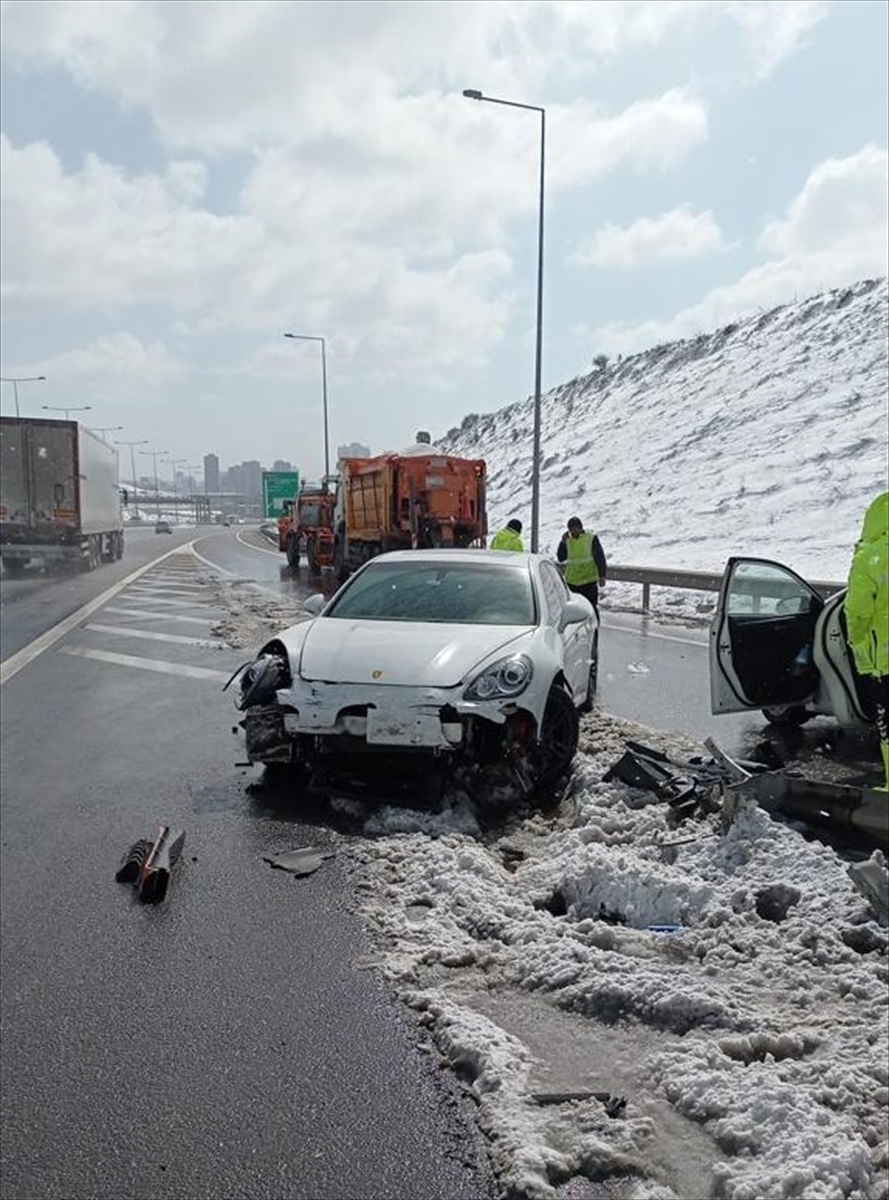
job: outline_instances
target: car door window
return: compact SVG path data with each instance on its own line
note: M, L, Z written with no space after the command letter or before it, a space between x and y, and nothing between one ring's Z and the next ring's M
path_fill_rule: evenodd
M758 705L788 703L805 699L813 691L818 674L813 661L814 626L823 607L822 598L801 579L779 564L755 560L736 563L729 580L724 609L728 622L734 670L747 700Z
M570 597L570 593L561 576L555 567L547 561L539 564L543 595L543 606L545 623L558 627L564 605Z

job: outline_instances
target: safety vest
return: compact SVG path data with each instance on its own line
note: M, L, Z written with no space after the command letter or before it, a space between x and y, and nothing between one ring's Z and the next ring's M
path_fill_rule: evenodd
M889 676L889 494L883 493L871 503L866 515L861 536L852 560L844 605L847 624L847 637L854 656L857 672L862 675L880 677Z
M593 546L594 534L588 531L583 531L577 538L570 536L566 539L567 557L564 575L565 580L569 585L578 586L597 582L599 578L599 572L593 554Z
M505 528L496 533L491 542L491 549L498 550L505 550L523 552L523 544L520 535L515 531L509 528Z

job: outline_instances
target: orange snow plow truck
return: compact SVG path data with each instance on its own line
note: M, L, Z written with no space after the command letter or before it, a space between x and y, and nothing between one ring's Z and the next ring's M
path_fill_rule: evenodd
M289 567L295 568L299 566L301 550L304 546L307 565L311 572L333 563L333 538L335 494L324 486L303 485L294 501L284 501L284 514L277 519L279 549L286 554Z
M418 433L416 444L403 451L369 458L346 458L340 459L333 544L333 565L341 581L370 558L386 551L415 548L484 546L487 533L485 486L486 465L483 459L470 460L443 454L431 444L428 434Z

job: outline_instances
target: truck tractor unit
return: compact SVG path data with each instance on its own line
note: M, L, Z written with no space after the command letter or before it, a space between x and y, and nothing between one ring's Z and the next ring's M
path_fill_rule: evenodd
M278 533L279 549L286 554L288 565L294 568L299 566L301 554L304 548L308 569L313 572L333 563L335 493L323 486L303 485L294 501L285 501L285 512L278 520Z
M72 565L89 572L101 563L121 559L124 547L122 504L127 502L127 493L120 488L117 450L75 421L0 417L0 558L6 575L20 577L31 560Z

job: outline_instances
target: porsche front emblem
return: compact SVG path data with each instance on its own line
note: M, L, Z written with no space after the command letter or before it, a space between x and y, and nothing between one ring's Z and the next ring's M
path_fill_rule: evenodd
M372 678L376 680L376 679L380 678L383 672L378 669L372 670Z

